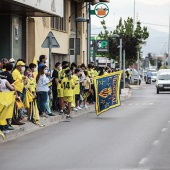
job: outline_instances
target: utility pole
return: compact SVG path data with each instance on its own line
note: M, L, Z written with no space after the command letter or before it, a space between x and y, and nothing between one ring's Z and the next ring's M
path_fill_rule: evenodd
M122 70L122 38L120 36L120 56L119 60L120 66L120 70Z
M138 67L138 74L139 74L139 55L140 55L140 51L138 51L138 56L137 56L137 67ZM139 85L139 77L138 77L138 85ZM139 76L140 76L140 75Z
M124 87L125 89L125 50L123 50L123 77Z
M96 50L97 43L96 45L96 40L93 40L93 60L95 67L96 65L96 52L97 48Z
M135 31L135 22L136 8L136 4L135 0L134 1L134 12L133 25L133 31ZM132 81L132 85L134 82L134 64L133 62L132 75L132 79L131 77Z
M170 6L169 9L169 33L168 46L168 69L170 65Z

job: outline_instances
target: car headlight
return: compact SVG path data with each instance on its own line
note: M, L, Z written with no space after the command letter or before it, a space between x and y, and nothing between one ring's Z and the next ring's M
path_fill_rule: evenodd
M163 85L162 84L158 84L159 87L163 87Z

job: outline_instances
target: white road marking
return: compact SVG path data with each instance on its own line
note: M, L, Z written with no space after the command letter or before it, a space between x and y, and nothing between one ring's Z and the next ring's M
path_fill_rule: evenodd
M135 104L136 106L140 104L138 103Z
M167 122L170 123L170 120Z
M150 103L147 105L153 105L155 103Z
M167 128L164 128L160 131L164 132L167 131Z
M129 106L130 106L134 103L130 103Z
M155 140L153 143L154 146L156 146L160 144L160 141L159 140Z
M141 166L141 164L145 164L148 160L148 158L142 158L139 163Z

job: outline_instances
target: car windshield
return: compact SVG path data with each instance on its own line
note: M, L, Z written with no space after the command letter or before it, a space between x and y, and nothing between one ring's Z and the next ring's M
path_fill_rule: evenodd
M151 69L148 71L155 72L156 72L156 69Z
M159 76L159 80L170 80L170 74L166 74L168 75L161 75Z
M157 73L152 73L152 76L157 76Z

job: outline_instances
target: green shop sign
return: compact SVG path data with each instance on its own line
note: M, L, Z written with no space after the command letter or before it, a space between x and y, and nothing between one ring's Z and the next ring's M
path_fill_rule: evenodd
M109 50L109 44L108 40L96 40L97 42L97 52L108 52Z

